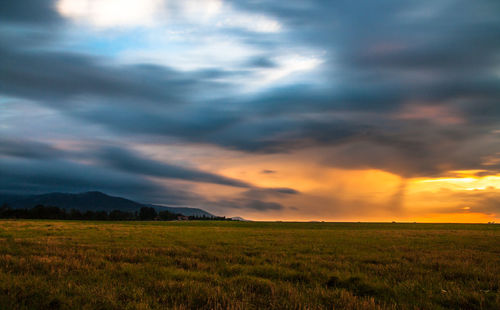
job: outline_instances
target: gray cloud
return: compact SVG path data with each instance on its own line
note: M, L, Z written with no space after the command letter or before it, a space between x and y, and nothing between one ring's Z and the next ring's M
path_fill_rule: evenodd
M284 206L279 203L273 202L264 201L255 199L245 199L237 198L239 199L227 200L221 200L214 202L208 202L207 205L217 208L222 209L234 209L249 210L260 211L264 212L271 211L283 210Z
M74 151L67 151L51 146L50 144L28 140L25 140L0 138L0 157L5 156L19 160L33 160L28 163L35 166L46 163L44 161L63 160L89 160L93 162L97 161L100 165L106 169L112 169L126 173L136 175L140 178L143 176L150 176L183 180L198 182L204 182L237 187L248 188L253 187L245 182L202 171L194 168L188 168L180 166L149 159L126 148L114 146L103 146L99 144L91 145L84 150ZM61 161L64 166L69 162Z
M0 170L2 175L1 184L2 191L11 193L15 192L38 193L57 191L66 191L71 192L93 190L103 190L112 193L133 193L137 196L145 197L151 194L158 195L162 189L146 179L135 176L130 174L115 172L108 169L98 168L87 165L83 165L64 160L36 160L13 158L0 158Z
M221 199L214 201L208 201L204 202L205 205L224 212L229 209L233 209L251 211L259 211L264 212L284 210L286 208L282 204L274 201L268 201L271 199L281 198L288 195L297 195L301 193L291 188L252 188L231 199Z
M0 48L0 56L2 60L2 67L0 71L0 92L7 95L24 97L63 109L71 109L66 105L76 99L101 102L115 99L116 105L123 106L131 102L135 105L140 101L145 107L149 104L155 104L159 106L186 103L188 94L210 88L217 89L216 83L209 83L195 73L193 75L183 74L164 67L152 65L139 65L117 66L104 64L102 59L82 54L63 52L56 52L32 51Z
M283 209L282 204L262 200L280 193L288 194L297 193L291 189L254 189L234 198L214 201L194 193L184 186L177 185L170 183L169 187L161 186L141 176L143 172L138 172L131 168L131 173L63 160L38 160L14 158L0 158L0 172L3 176L0 180L0 194L36 194L52 192L78 192L99 190L111 194L125 197L146 203L160 203L166 205L186 205L219 209L233 209L266 211Z
M277 64L269 58L262 56L260 57L255 57L253 58L247 63L249 67L264 68L273 68L277 67Z
M179 179L200 182L205 182L224 185L247 188L251 185L241 181L202 171L195 169L191 169L164 163L145 158L128 150L122 148L112 147L107 147L97 151L98 157L106 166L115 168L126 172L158 177Z
M4 1L0 2L0 20L4 22L19 24L48 24L62 22L62 20L57 12L54 10L55 4L55 0L24 0L22 1Z
M37 141L13 139L0 137L0 156L3 155L36 159L49 159L54 158L61 157L62 153L61 151L45 143L37 142Z
M295 195L300 193L296 190L291 188L253 188L248 190L243 193L243 196L250 199L265 199L275 197L281 197L285 195Z
M431 202L436 201L454 201L453 205L447 208L437 208L431 211L450 213L466 212L492 214L498 214L500 211L500 192L497 188L489 187L487 189L460 191L459 192L443 189L439 193L439 200L437 197L436 193L424 193L423 198L424 198Z

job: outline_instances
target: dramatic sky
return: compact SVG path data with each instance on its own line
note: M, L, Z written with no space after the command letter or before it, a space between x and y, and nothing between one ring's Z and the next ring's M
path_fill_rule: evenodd
M79 192L97 190L147 203L199 207L216 214L262 220L399 221L482 222L500 220L500 0L259 1L193 0L21 0L0 2L0 192L9 193Z

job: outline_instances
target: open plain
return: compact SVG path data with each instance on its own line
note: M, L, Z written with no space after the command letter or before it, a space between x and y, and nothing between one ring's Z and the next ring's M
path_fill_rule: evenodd
M209 221L189 222L108 222L29 220L2 220L0 224L0 309L191 309L195 308L214 309L424 309L500 309L500 225L470 224L331 223L288 223Z

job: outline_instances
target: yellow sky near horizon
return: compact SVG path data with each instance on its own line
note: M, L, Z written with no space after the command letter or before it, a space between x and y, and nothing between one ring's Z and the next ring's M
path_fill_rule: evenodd
M489 196L500 190L500 175L477 176L484 170L447 171L443 176L432 178L404 178L396 174L376 169L345 169L323 165L322 150L310 151L299 151L288 154L247 154L215 148L199 148L192 146L180 145L176 147L168 147L147 145L136 148L159 160L166 158L197 164L198 168L232 178L244 181L260 188L291 188L298 191L298 194L265 196L265 200L281 204L284 209L278 210L226 209L217 205L217 201L240 197L247 189L202 183L189 183L190 189L214 202L212 206L199 206L217 214L242 217L254 220L325 221L391 221L422 222L459 222L484 223L500 220L491 205L494 201Z

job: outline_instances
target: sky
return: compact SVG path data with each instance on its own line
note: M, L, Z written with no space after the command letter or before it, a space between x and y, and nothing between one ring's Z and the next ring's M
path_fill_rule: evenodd
M475 222L499 221L500 212L500 0L265 1L191 0L25 0L0 2L0 193L13 194L100 191L146 203L202 208L217 215L238 216L253 220Z

